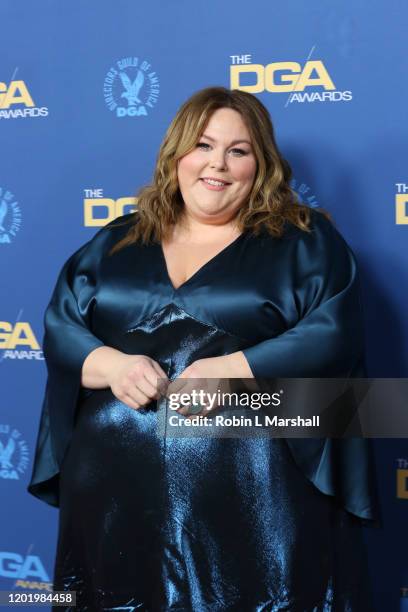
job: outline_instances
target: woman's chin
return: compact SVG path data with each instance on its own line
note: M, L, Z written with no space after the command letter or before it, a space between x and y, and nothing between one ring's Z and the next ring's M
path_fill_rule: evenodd
M190 207L186 206L186 211L188 215L198 220L214 219L219 219L219 221L227 223L229 219L233 218L238 211L238 207L228 207L228 205L223 205L219 202L215 204L214 202L203 203L201 202L199 206Z

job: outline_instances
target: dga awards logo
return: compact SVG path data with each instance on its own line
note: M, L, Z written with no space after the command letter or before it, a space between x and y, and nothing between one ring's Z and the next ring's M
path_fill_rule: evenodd
M12 551L0 551L0 578L13 580L13 584L9 584L13 588L36 589L41 590L52 591L52 583L48 574L40 557L36 555L28 554L23 555Z
M408 225L408 184L404 183L396 183L395 206L395 223L398 225Z
M12 192L0 186L0 244L10 244L14 239L21 226L22 220L21 208L18 202Z
M318 208L319 204L317 199L315 195L312 191L309 185L303 182L298 181L296 178L292 178L290 182L290 186L297 196L300 203L308 206L312 208Z
M118 217L136 211L136 199L133 197L123 197L116 199L108 198L104 197L103 189L84 189L84 226L89 227L102 227L109 223Z
M408 459L404 458L397 458L397 467L396 474L397 480L396 484L397 492L397 498L400 499L408 500Z
M141 61L136 57L129 57L117 61L107 74L104 83L104 95L105 101L110 111L115 112L116 116L120 118L125 117L135 117L148 115L149 110L153 108L157 101L160 91L159 80L155 71L153 71L150 63L145 60Z
M35 118L48 116L49 112L47 107L40 107L36 106L32 95L26 82L22 80L13 80L16 73L16 70L10 83L0 82L0 119Z
M310 60L315 49L313 46L306 60L302 61L285 60L272 62L265 65L253 61L251 54L231 55L230 76L230 88L243 90L253 94L267 92L275 94L287 94L285 106L295 103L330 102L344 102L352 100L352 92L348 90L338 90L334 82L333 77L326 64L323 60Z
M29 453L27 444L21 436L21 432L7 424L0 424L0 477L4 479L19 480L21 476L25 472L29 462Z
M0 321L0 364L2 359L34 360L44 360L43 353L35 335L29 322L25 321L18 321L14 324L8 321Z

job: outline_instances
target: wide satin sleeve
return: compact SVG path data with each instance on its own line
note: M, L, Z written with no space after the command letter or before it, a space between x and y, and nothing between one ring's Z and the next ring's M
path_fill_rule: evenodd
M339 233L324 216L315 212L312 233L301 232L289 253L294 283L285 290L292 293L299 319L283 333L242 350L256 378L332 378L365 377L364 337L357 265L353 253ZM287 442L295 461L310 481L323 493L334 496L348 511L363 519L378 519L377 500L372 453L368 440L356 438L344 439L315 438L309 439L289 438Z
M98 280L98 266L101 256L102 243L99 235L72 255L62 268L44 318L45 331L43 348L48 372L47 384L42 409L32 476L28 491L49 504L59 506L59 470L72 432L77 402L81 388L81 374L83 362L89 353L104 344L90 329L95 290Z
M316 212L311 234L304 233L293 239L295 243L289 251L293 279L293 284L281 290L292 293L298 316L297 322L283 333L247 348L243 352L255 377L346 377L361 369L364 361L364 340L357 268L353 253L331 223Z

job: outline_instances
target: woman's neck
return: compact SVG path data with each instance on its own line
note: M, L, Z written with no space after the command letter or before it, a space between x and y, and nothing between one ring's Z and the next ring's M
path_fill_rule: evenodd
M202 242L233 239L238 236L241 232L237 226L235 219L225 222L211 222L203 221L184 215L173 229L172 235L171 239L177 241L184 241L189 240Z

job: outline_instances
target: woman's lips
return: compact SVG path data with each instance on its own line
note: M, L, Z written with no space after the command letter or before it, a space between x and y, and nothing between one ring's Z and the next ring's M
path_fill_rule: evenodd
M217 184L212 184L207 181L210 179L202 178L200 180L204 187L210 190L217 191L221 191L225 189L229 186L229 183ZM221 181L218 182L221 183Z

